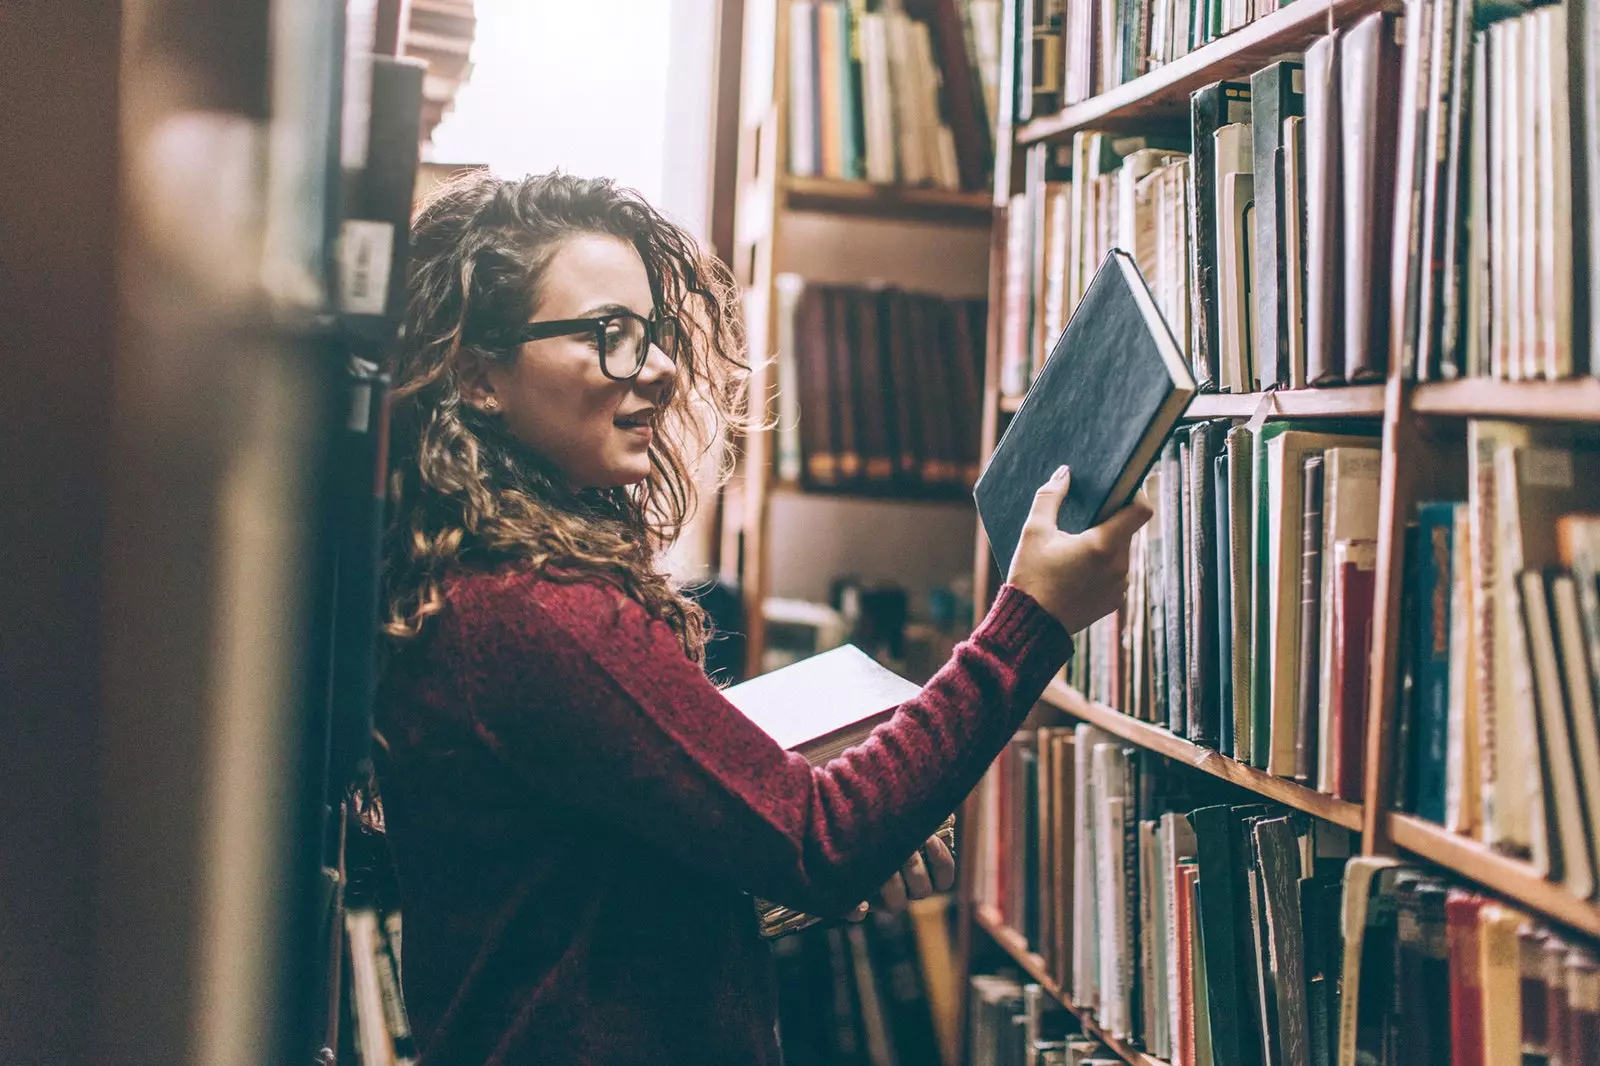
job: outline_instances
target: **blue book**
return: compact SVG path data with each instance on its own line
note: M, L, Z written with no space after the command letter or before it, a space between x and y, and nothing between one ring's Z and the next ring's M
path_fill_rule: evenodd
M1410 571L1413 582L1414 624L1416 628L1413 637L1415 715L1411 749L1414 811L1418 816L1442 825L1445 818L1449 709L1450 641L1454 525L1456 509L1465 505L1450 501L1431 501L1418 504L1417 553Z

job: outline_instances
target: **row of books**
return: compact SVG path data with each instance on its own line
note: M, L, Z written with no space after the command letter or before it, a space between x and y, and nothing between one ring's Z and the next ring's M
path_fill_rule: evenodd
M874 910L863 923L819 926L771 941L777 979L780 1036L785 1066L953 1066L959 992L949 922L950 898L946 896L917 901L899 915Z
M966 492L978 474L982 386L981 367L987 308L985 301L952 299L891 289L867 289L809 284L796 275L779 275L777 471L780 479L820 490Z
M1341 877L1352 844L1349 831L1267 803L1240 804L1220 781L1191 773L1088 725L1021 733L979 786L975 897L1025 936L1056 984L1110 1036L1174 1063L1328 1062L1338 1046Z
M1461 0L1415 0L1410 18L1380 11L1310 45L1302 62L1275 61L1244 82L1215 82L1192 94L1189 138L1129 137L1083 130L1070 145L1031 148L1024 191L1009 202L1000 362L1003 394L1023 392L1111 246L1133 254L1202 389L1237 392L1381 381L1396 350L1404 375L1421 380L1475 375L1558 379L1589 372L1587 241L1600 235L1588 220L1586 180L1594 130L1579 126L1581 90L1590 83L1575 7L1547 6L1470 33L1471 5ZM1453 41L1463 54L1447 62Z
M904 5L867 0L793 0L789 6L789 170L795 175L952 189L985 187L992 163L992 79L984 73L999 70L999 0L924 0Z
M1128 594L1122 609L1095 623L1081 638L1067 680L1088 697L1259 769L1349 801L1360 801L1364 771L1381 455L1370 424L1273 420L1256 427L1212 419L1181 428L1169 440L1143 491L1157 514L1133 541Z
M1561 378L1600 370L1593 357L1600 318L1589 313L1600 263L1600 170L1597 166L1600 42L1593 35L1594 6L1585 0L1536 7L1530 4L1482 5L1463 0L1415 0L1407 22L1403 64L1397 78L1400 106L1393 288L1401 371L1416 381L1477 375L1510 379Z
M1075 1016L1059 1005L1039 984L1020 980L1009 972L977 974L969 978L970 1060L973 1066L1110 1066L1124 1062L1099 1042L1083 1034Z
M1469 422L1465 462L1452 463L1433 480L1436 486L1466 490L1420 504L1407 534L1402 637L1402 677L1397 802L1404 809L1528 861L1584 898L1600 898L1600 730L1595 713L1600 704L1600 515L1582 513L1600 501L1600 438L1574 429L1484 421Z
M1382 858L1352 859L1346 871L1343 913L1347 940L1342 995L1343 1061L1386 1066L1496 1066L1505 1062L1537 1066L1589 1066L1600 1062L1600 963L1593 944L1573 941L1525 912L1417 868Z
M1111 1036L1179 1066L1324 1066L1340 1061L1392 1066L1481 1066L1600 1063L1600 965L1592 942L1572 940L1522 911L1421 869L1386 858L1349 858L1350 834L1304 815L1265 804L1212 803L1186 810L1198 793L1169 783L1181 770L1087 725L1022 733L980 786L977 899L1026 936L1072 1004ZM971 983L975 1062L1031 1062L1073 1046L1071 1021L1055 1020L1013 981L979 977Z
M1280 8L1279 0L1012 0L1018 33L1015 113L1020 122L1041 116L1108 91L1175 60Z

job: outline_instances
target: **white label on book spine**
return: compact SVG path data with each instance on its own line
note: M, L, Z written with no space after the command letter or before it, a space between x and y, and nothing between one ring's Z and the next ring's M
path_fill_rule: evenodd
M395 232L391 224L379 221L353 219L342 223L339 245L340 275L340 309L347 314L378 315L383 313L387 305L389 279Z

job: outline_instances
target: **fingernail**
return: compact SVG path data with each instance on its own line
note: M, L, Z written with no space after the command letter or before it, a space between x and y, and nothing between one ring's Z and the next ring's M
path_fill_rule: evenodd
M1058 482L1062 480L1067 476L1070 468L1066 465L1062 465L1057 468L1052 476L1052 480Z

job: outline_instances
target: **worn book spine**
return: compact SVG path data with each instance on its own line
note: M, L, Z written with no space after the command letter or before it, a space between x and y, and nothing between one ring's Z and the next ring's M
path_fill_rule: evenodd
M1433 65L1433 38L1429 28L1441 4L1436 0L1409 0L1404 21L1405 44L1399 104L1398 164L1396 170L1395 223L1399 240L1393 241L1389 319L1394 333L1388 343L1399 356L1401 376L1414 379L1417 369L1417 345L1422 307L1425 175L1429 168L1425 146L1432 103L1429 92L1430 69Z
M1163 447L1161 485L1163 495L1162 516L1163 596L1165 607L1165 626L1168 727L1177 735L1186 736L1187 724L1186 704L1187 678L1184 642L1186 590L1183 570L1182 473L1177 436L1173 435Z
M1236 733L1234 727L1232 587L1232 493L1229 478L1229 453L1225 450L1213 460L1213 471L1215 526L1213 533L1216 561L1214 572L1218 588L1214 599L1217 637L1214 668L1218 681L1218 750L1227 757L1234 758Z
M1413 595L1418 612L1415 621L1416 684L1412 768L1414 813L1440 825L1444 820L1450 691L1450 632L1453 542L1456 504L1449 502L1429 502L1418 505L1418 541L1420 552L1412 571L1416 584Z
M1303 460L1299 641L1294 780L1315 786L1319 729L1319 679L1321 627L1321 586L1324 467L1322 453L1308 453Z
M1183 636L1185 652L1184 692L1186 711L1183 736L1192 739L1201 729L1200 669L1197 661L1199 638L1198 634L1201 608L1201 589L1198 570L1198 529L1200 519L1195 470L1195 447L1198 442L1196 426L1178 433L1180 465L1182 473L1182 555L1185 591Z
M1216 498L1218 487L1214 478L1215 461L1223 446L1224 423L1209 421L1194 426L1190 438L1194 517L1190 545L1195 586L1193 627L1194 641L1191 647L1191 681L1190 739L1199 745L1215 748L1220 746L1222 727L1220 675L1217 670L1218 624L1217 603L1221 586L1216 565Z
M1316 386L1341 384L1344 376L1343 253L1343 185L1340 166L1340 36L1336 33L1316 40L1305 52L1306 301L1305 316L1306 384Z
M1283 119L1304 113L1303 66L1299 63L1278 60L1251 75L1252 147L1256 217L1252 263L1252 279L1255 301L1254 359L1258 389L1290 385L1288 361L1290 322L1284 290L1289 265L1286 217L1292 206L1279 197L1283 186Z
M1232 682L1232 707L1223 709L1225 714L1231 714L1233 738L1233 757L1248 765L1252 762L1251 711L1251 579L1253 563L1252 528L1252 500L1253 434L1248 427L1241 425L1230 428L1226 437L1229 480L1229 504L1230 570L1228 576L1232 633L1230 638Z
M1343 134L1344 248L1345 378L1352 383L1383 379L1388 360L1390 307L1387 279L1392 257L1396 186L1397 113L1391 101L1399 99L1402 63L1399 15L1379 11L1362 19L1346 34L1340 53L1341 84L1340 115Z
M1333 746L1331 762L1332 794L1341 799L1359 803L1364 789L1365 739L1370 670L1369 666L1375 581L1376 542L1372 541L1338 541L1331 562L1335 575L1331 588L1334 653L1332 659L1333 678L1327 710L1333 717L1329 730Z
M1263 819L1254 826L1255 846L1258 857L1262 894L1272 1012L1275 1022L1276 1061L1284 1066L1311 1066L1307 989L1306 956L1300 904L1300 857L1298 840L1289 817Z
M1216 130L1229 123L1250 121L1250 86L1239 82L1216 82L1199 89L1191 97L1191 128L1193 149L1190 198L1193 214L1192 245L1194 289L1192 301L1197 329L1195 349L1191 354L1196 380L1202 391L1210 391L1219 385L1218 357L1220 348L1219 287L1216 267L1219 229L1216 205L1214 137Z

